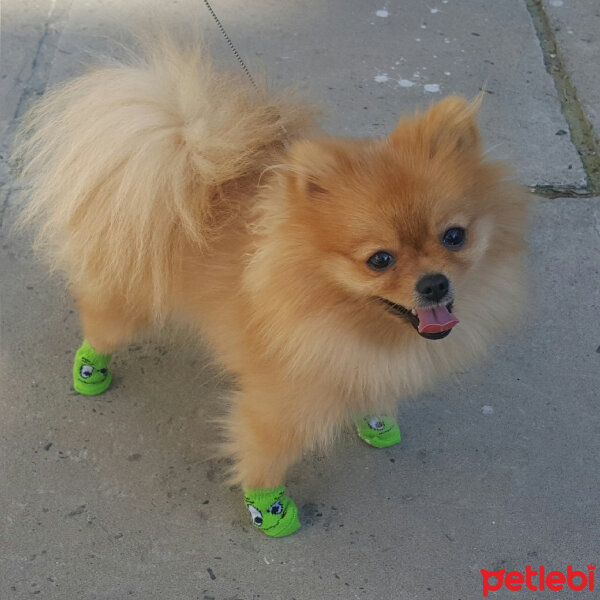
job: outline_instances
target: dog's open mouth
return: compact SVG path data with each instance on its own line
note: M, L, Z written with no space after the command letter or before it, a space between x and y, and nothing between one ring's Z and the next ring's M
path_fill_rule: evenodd
M441 339L449 335L453 327L460 322L452 312L453 303L423 308L417 308L410 310L385 298L377 297L386 307L391 313L404 319L412 325L423 338L435 340Z

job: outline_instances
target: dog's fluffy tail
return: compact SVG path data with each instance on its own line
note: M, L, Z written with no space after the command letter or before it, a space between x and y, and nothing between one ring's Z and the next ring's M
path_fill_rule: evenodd
M22 214L21 224L34 224L38 233L36 245L42 248L54 268L65 272L70 284L91 294L110 295L117 292L124 300L145 290L155 313L160 315L170 283L170 275L179 245L188 242L203 247L227 216L227 203L221 193L223 184L261 171L286 137L295 138L313 121L311 111L287 94L267 97L263 85L257 90L239 76L216 71L203 47L180 47L164 35L144 57L94 69L47 94L30 112L21 130L14 157L31 186L30 199Z

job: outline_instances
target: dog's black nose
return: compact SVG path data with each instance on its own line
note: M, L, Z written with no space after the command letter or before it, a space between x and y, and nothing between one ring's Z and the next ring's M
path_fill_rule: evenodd
M417 283L415 287L416 291L423 300L431 302L440 302L449 292L450 283L447 277L440 273L424 275Z

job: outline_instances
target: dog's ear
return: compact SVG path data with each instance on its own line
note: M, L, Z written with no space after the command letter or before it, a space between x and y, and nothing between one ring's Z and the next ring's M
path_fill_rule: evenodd
M462 97L454 95L446 98L437 103L421 116L417 115L416 120L412 121L401 119L391 136L392 141L398 143L407 143L407 134L410 128L411 137L416 136L412 141L420 146L431 158L451 154L461 154L476 157L481 155L481 142L478 127L476 121L476 116L483 99L483 93L480 93L470 102Z
M323 198L328 194L333 174L338 174L351 167L350 159L342 144L332 139L323 139L321 140L303 140L295 142L289 151L289 164L287 170L288 185L295 194L313 199Z

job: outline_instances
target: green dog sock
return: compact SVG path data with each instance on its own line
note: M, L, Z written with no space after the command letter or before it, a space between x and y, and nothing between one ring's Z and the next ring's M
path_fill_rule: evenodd
M250 512L253 524L267 535L273 537L284 537L297 531L300 526L297 506L290 498L285 495L285 486L275 487L277 488L244 490L245 502Z
M97 353L86 339L83 343L76 353L73 369L73 385L75 390L81 394L88 395L96 395L105 391L110 385L112 378L112 373L107 369L112 355Z
M401 436L399 428L396 422L393 418L386 416L382 417L369 415L359 418L356 422L357 430L359 437L367 443L377 448L386 448L401 442Z

